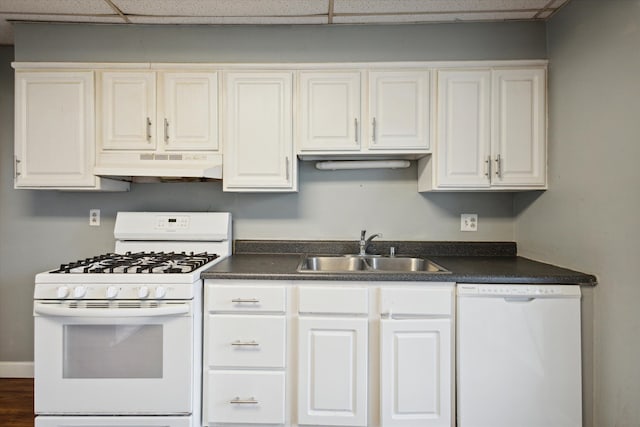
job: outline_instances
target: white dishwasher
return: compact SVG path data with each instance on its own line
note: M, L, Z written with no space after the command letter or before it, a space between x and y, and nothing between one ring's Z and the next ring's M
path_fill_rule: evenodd
M580 287L571 285L475 284L457 284L457 427L582 427L580 311Z

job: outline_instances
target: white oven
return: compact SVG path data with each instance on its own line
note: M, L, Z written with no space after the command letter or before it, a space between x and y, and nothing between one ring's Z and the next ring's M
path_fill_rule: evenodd
M36 275L34 297L34 403L36 427L195 427L200 425L201 401L202 304L203 285L200 273L231 254L231 217L229 213L121 213L117 215L114 233L116 240L115 252L63 264L59 268Z
M39 301L34 304L35 324L35 412L39 414L133 414L166 415L191 414L194 399L192 383L194 363L194 312L190 301L163 302L147 304L133 301L93 302L79 303L75 301Z

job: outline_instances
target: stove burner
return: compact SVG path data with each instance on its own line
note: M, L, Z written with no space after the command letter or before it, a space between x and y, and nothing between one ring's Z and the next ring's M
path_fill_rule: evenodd
M218 258L218 254L210 254L205 252L196 254L192 252L188 254L184 252L179 253L171 252L140 252L134 253L128 252L124 254L109 253L61 265L59 269L50 272L67 274L80 273L143 273L147 274L164 273L189 273Z

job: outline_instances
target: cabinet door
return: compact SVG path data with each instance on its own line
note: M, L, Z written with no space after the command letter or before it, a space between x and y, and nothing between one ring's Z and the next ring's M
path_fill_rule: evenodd
M156 80L154 72L103 72L101 76L101 117L102 135L101 145L103 150L154 150L156 146L155 132L156 108Z
M471 70L467 71L438 71L437 148L437 161L436 166L437 186L442 187L459 187L478 188L489 187L490 147L490 70Z
M347 426L367 426L367 318L337 318L299 317L299 336L298 347L299 372L298 425Z
M231 73L226 74L226 92L223 183L225 191L288 191L295 190L294 177L296 163L293 157L292 128L292 72L254 73Z
M158 131L164 141L164 146L166 151L187 150L214 151L218 149L218 84L217 73L163 73L161 77L162 81L161 85L162 89L159 93L159 104L162 110L157 117L162 129Z
M453 365L452 360L451 319L426 319L398 320L382 319L380 332L381 358L380 375L381 403L381 424L385 427L443 427L452 425L452 409L453 395L452 391Z
M96 185L96 179L93 175L94 157L94 81L92 72L17 72L15 91L15 187L90 187Z
M408 71L406 72L370 72L369 77L369 112L370 118L369 149L414 149L427 150L429 146L430 114L430 80L428 71Z
M209 371L205 379L207 385L204 399L205 425L214 425L218 423L267 425L284 424L285 420L285 373L274 371L229 371L225 370L219 371Z
M305 72L300 73L300 123L299 136L300 151L324 150L328 151L351 150L359 151L360 147L361 106L360 87L361 82L360 71L339 73Z
M492 186L535 186L544 187L546 183L546 82L544 69L506 69L494 71L492 77L492 104L493 128L492 145L493 163Z

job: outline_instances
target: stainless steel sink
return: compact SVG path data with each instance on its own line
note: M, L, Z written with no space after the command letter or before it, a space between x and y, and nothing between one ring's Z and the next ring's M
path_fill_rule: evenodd
M370 256L347 255L343 256L307 256L303 259L298 268L298 272L318 272L347 273L351 272L358 273L380 273L384 272L389 273L393 272L398 273L448 273L448 271L437 264L427 259L415 257L409 257L397 256L393 257L381 256Z

